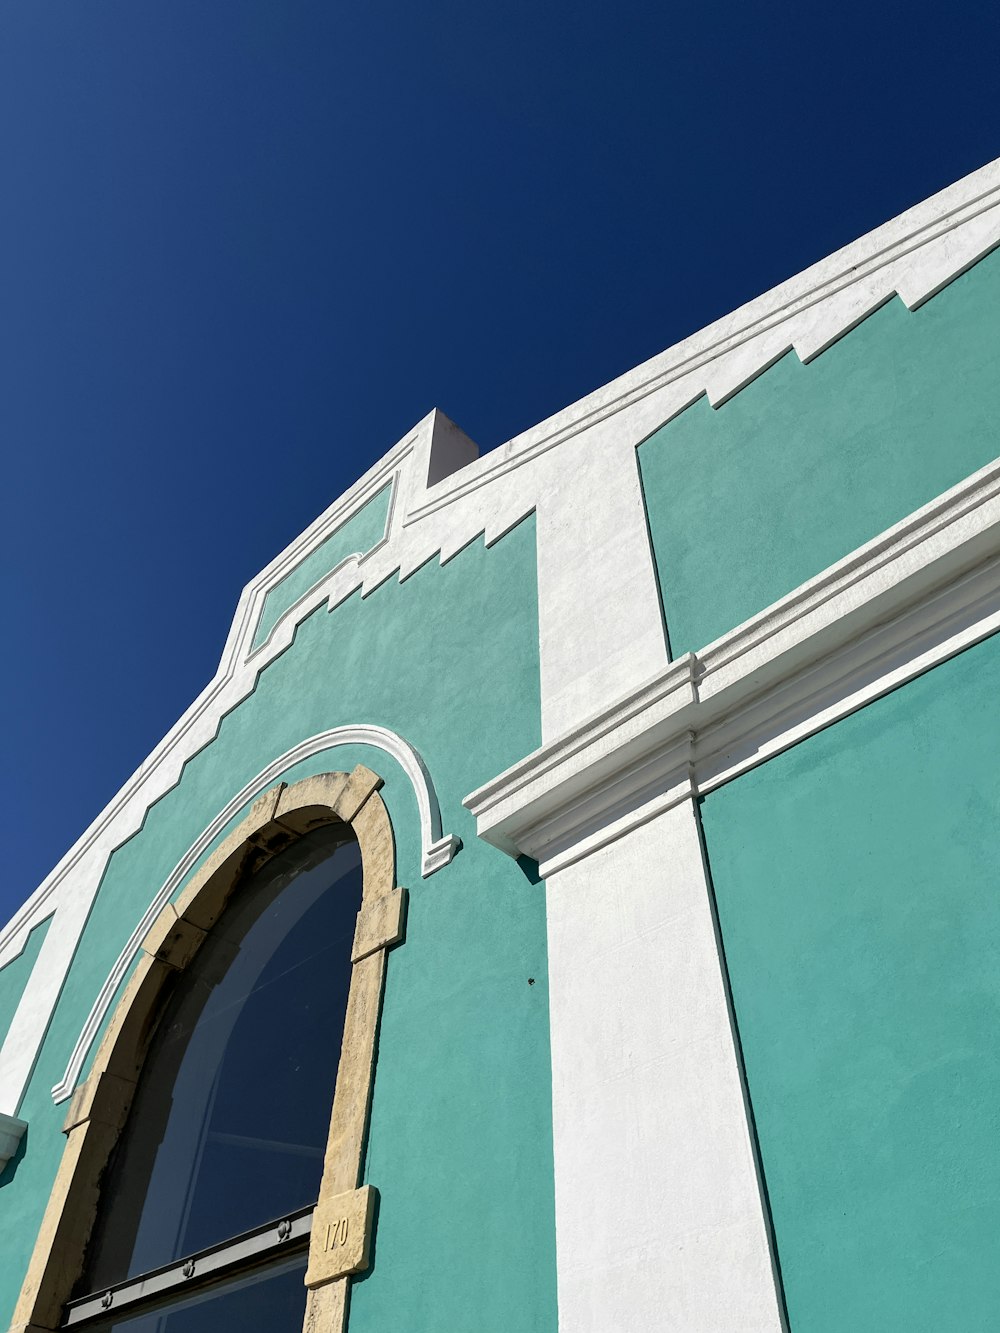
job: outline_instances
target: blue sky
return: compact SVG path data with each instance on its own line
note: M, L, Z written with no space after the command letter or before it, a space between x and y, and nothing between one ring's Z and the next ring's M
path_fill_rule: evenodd
M984 3L862 5L567 3L315 3L308 0L8 0L0 13L0 423L4 444L5 806L10 834L0 890L0 919L26 897L213 675L241 586L430 408L438 405L488 449L1000 154L1000 9Z

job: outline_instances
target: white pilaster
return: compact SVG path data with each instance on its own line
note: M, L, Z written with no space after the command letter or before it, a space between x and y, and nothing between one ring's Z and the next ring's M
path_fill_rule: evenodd
M639 440L629 415L610 423L602 423L576 442L574 467L553 478L551 487L537 511L537 530L542 739L551 740L660 671L667 661L658 590L648 536L635 447Z
M0 1050L0 1114L16 1117L65 978L80 940L92 903L98 880L96 876L85 882L90 889L59 903Z
M690 798L547 880L559 1313L560 1333L776 1333L783 1328L693 804Z

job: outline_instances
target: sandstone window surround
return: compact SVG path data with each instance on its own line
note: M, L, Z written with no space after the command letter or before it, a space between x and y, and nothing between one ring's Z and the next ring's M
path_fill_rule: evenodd
M78 1324L84 1329L91 1316L77 1304L67 1319L66 1306L83 1272L87 1246L98 1213L101 1176L123 1130L159 1018L179 973L186 969L233 896L252 874L297 840L321 826L341 823L357 838L362 860L362 906L357 918L341 1054L317 1205L303 1216L280 1220L273 1245L301 1246L309 1235L305 1333L341 1333L345 1327L350 1276L367 1268L377 1192L361 1180L388 948L403 941L407 890L396 886L394 838L378 775L360 764L351 773L327 772L287 786L282 782L256 799L248 815L205 862L176 901L163 910L143 944L143 950L98 1049L89 1078L74 1092L65 1123L66 1145L15 1312L11 1333L41 1333ZM115 1290L104 1294L103 1319L142 1310L123 1290L118 1304ZM260 1227L256 1247L243 1255L251 1263L273 1242Z

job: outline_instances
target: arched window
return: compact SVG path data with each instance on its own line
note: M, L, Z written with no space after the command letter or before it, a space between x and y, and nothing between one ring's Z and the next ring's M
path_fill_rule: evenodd
M68 1148L17 1311L38 1328L76 1327L91 1333L195 1333L233 1328L245 1333L298 1333L306 1317L307 1296L323 1327L339 1332L346 1307L346 1275L366 1264L373 1191L358 1188L386 948L401 937L403 891L394 887L392 833L374 774L358 768L351 775L329 774L266 795L151 935L144 973L123 999L91 1076L67 1118ZM72 1235L74 1217L93 1193L100 1200Z

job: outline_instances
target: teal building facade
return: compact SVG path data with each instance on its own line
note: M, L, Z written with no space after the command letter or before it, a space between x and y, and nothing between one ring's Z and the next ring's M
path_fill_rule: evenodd
M995 162L485 456L443 413L427 416L245 588L214 680L0 935L0 1329L138 1332L278 1328L265 1294L280 1279L291 1294L279 1327L353 1333L821 1333L995 1329L1000 1308L1000 1055L1000 164ZM286 1077L265 1039L233 1105L252 1103L253 1133L220 1128L231 1056L199 1064L204 1095L171 1172L194 1171L219 1142L247 1200L231 1233L186 1251L181 1239L201 1205L192 1187L171 1249L142 1272L114 1257L144 1225L128 1162L166 1149L172 1121L149 1108L183 1103L164 1071L185 985L222 995L228 968L264 949L251 993L293 994L264 907L226 955L219 942L247 893L279 905L325 861L282 862L319 821L358 849L365 882L342 947L302 947L301 966L328 969L331 1010L307 1045L334 1120L325 1143L289 1143L268 1129L269 1085ZM337 1117L357 1072L358 1159L345 1186ZM301 1170L308 1198L268 1215L266 1181ZM376 956L382 969L372 1010L362 1014L360 970ZM308 832L286 793L325 791ZM234 855L244 859L209 915L205 896ZM133 1026L151 976L161 990ZM204 1027L212 1000L189 1002Z

